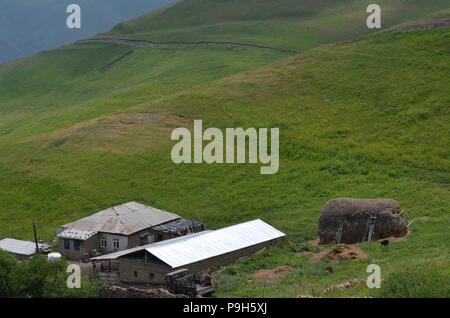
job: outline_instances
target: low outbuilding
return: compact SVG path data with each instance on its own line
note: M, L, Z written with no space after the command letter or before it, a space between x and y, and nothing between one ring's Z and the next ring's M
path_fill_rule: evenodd
M202 272L207 269L229 264L240 258L248 256L283 238L285 234L259 219L216 230L204 231L163 241L132 249L98 257L92 258L95 269L104 280L114 279L127 283L156 284L163 284L166 274L178 269L185 268L194 273ZM112 269L110 264L115 264L116 268ZM107 263L104 266L98 263Z
M1 249L14 254L18 259L27 259L31 257L35 254L41 252L49 250L50 246L47 244L37 243L37 248L35 242L14 239L8 238L4 238L6 239L0 240L0 249Z

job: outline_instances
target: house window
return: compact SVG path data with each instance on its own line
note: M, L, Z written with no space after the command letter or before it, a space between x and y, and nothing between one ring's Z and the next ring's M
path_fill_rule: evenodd
M64 249L66 250L70 250L70 240L66 239L64 239Z
M137 277L138 275L137 271L134 271L134 277Z
M119 240L118 238L114 238L113 241L113 246L115 249L119 249Z
M149 273L149 277L151 281L154 277L154 273Z
M79 251L80 249L80 241L78 240L74 240L74 249L75 251Z
M101 238L100 242L100 246L103 248L106 248L107 244L107 242L106 238Z

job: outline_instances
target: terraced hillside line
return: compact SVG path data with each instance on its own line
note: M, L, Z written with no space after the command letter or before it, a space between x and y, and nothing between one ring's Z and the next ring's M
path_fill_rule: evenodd
M264 46L242 43L231 42L227 41L219 42L212 41L186 42L182 41L166 42L155 42L144 40L138 40L118 38L95 38L93 39L85 39L77 41L76 43L91 42L102 42L119 43L123 43L138 46L157 46L180 45L207 45L230 46L245 47L249 48L264 49L272 50L281 52L286 53L297 54L298 52L282 49Z

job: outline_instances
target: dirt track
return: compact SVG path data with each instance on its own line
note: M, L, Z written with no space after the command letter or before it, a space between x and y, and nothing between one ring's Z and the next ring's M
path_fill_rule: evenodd
M250 44L231 42L218 42L210 41L188 42L179 41L169 42L155 42L143 40L138 40L115 38L93 38L91 39L86 39L77 41L76 43L93 42L99 42L122 43L137 46L162 46L185 45L205 45L228 46L245 47L249 48L264 49L277 51L287 53L296 54L297 52L289 50Z

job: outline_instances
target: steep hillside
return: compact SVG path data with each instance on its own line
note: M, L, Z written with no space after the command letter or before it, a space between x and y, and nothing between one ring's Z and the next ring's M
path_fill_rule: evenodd
M222 45L147 46L103 42L80 43L41 53L28 58L0 65L0 230L0 237L32 238L31 219L36 220L41 238L51 240L60 225L116 204L134 200L204 222L208 228L216 228L260 217L289 235L287 241L227 268L218 275L220 285L219 296L293 296L312 293L351 279L367 277L367 264L378 263L386 275L406 266L426 267L432 262L448 272L450 250L448 202L450 198L449 108L450 28L403 32L380 32L344 42L327 45L296 55L268 49ZM313 262L305 256L296 256L297 252L320 249L306 242L314 238L320 211L328 198L341 197L393 197L416 221L407 240L391 244L388 249L381 249L376 242L358 244L368 255L368 259L332 264L326 261ZM260 164L228 165L175 165L170 158L172 129L181 126L191 128L195 119L202 119L204 127L280 127L280 169L276 175L260 175ZM290 265L296 270L270 286L249 277L255 270L273 268L282 265ZM362 287L333 296L368 296L370 291ZM321 270L324 265L333 265L334 274ZM275 40L268 36L265 43L277 47ZM429 1L431 9L438 2Z
M230 278L231 295L261 296L262 285L255 281L250 289L242 289L246 275L256 269L287 264L303 270L304 276L292 275L265 292L267 296L292 296L296 292L310 293L312 288L323 288L351 277L365 276L365 266L370 262L380 263L387 274L403 263L416 264L432 261L448 264L450 242L447 233L449 218L446 208L449 200L449 138L448 113L449 29L380 34L358 41L324 47L257 70L228 78L166 98L143 100L133 94L114 97L114 102L124 107L122 111L62 129L39 135L48 125L45 120L34 120L26 132L35 131L35 137L22 139L18 132L0 146L1 229L2 235L30 237L29 222L32 217L38 221L42 237L49 238L58 225L120 202L136 200L203 221L211 228L259 217L288 233L294 241L293 249L282 245L244 262L241 279ZM313 239L321 207L330 197L393 197L414 217L424 217L416 222L416 230L403 242L395 243L389 251L380 252L376 243L360 244L370 259L337 266L338 274L331 277L316 271L317 266L295 256L294 252L301 249L303 239ZM197 118L203 119L205 127L279 127L281 156L278 175L261 176L257 165L175 165L170 158L170 132L179 125L190 127Z
M374 1L362 0L320 0L215 0L211 1L197 0L183 0L162 10L119 24L110 31L97 37L114 37L158 41L230 41L269 46L300 52L324 44L354 38L374 31L366 28L366 7ZM382 22L384 28L412 19L416 19L432 12L448 7L448 2L444 0L432 0L428 1L414 0L381 0L376 3L382 7Z
M194 86L270 63L278 59L288 56L288 54L276 51L237 47L198 47L194 46L145 48L107 43L82 43L46 52L24 59L0 65L0 143L25 137L58 128L120 110L124 111L133 106L179 92Z

